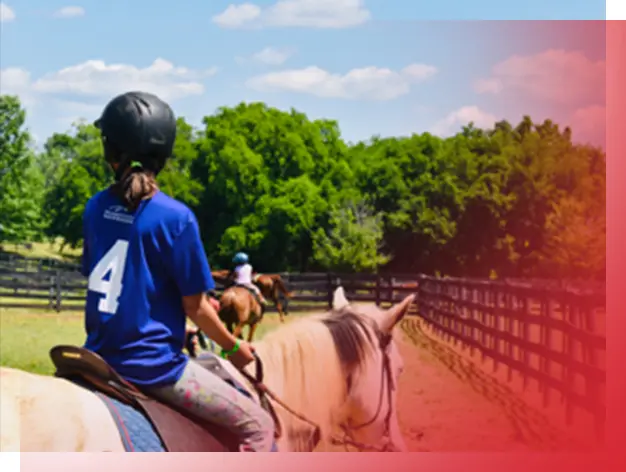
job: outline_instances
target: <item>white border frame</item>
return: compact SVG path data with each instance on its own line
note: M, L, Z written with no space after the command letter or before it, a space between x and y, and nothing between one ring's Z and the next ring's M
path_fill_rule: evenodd
M606 20L626 20L626 0L606 0Z
M0 455L0 469L4 472L20 472L20 453L14 452L2 452Z
M626 20L626 0L606 0L606 20ZM0 453L0 469L4 472L20 472L20 453L8 453Z

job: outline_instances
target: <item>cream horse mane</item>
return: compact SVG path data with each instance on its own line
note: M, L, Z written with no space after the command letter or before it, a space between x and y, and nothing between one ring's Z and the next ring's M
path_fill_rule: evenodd
M412 296L388 310L380 310L375 305L356 309L348 303L341 287L335 292L333 309L327 313L306 317L281 326L254 344L264 368L264 383L293 410L304 415L321 427L321 442L316 450L329 450L329 436L336 432L339 425L351 416L351 395L346 378L359 376L380 368L380 363L372 364L380 356L377 336L381 328L391 330L403 315L412 300ZM117 428L105 407L97 396L65 380L2 367L0 373L0 451L123 451ZM279 451L284 452L306 450L307 432L311 432L311 427L279 406L274 405L283 427L283 436L278 442ZM244 385L250 385L231 363L224 361L223 366ZM248 374L254 375L255 365L247 367ZM377 398L378 390L370 393ZM390 317L395 319L385 324Z
M322 433L321 449L327 449L329 437L348 413L348 389L346 377L359 368L363 362L373 360L378 348L376 341L374 327L368 320L348 311L342 312L332 311L326 314L308 317L293 322L282 329L278 329L266 335L262 341L256 343L255 347L264 365L267 384L272 386L281 398L286 399L290 408L298 412L306 412L307 418L319 425ZM296 431L305 425L297 418L277 406L281 420L286 430ZM307 438L295 435L290 441L289 450L300 450L306 446L301 442ZM353 343L337 345L339 340ZM255 366L250 366L247 372L252 373Z

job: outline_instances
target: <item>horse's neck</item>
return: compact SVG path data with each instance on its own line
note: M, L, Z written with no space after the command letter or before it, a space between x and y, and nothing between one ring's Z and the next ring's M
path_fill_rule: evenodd
M314 333L291 332L288 339L255 342L256 352L263 365L264 375L263 382L276 396L290 408L319 425L323 435L332 429L334 422L345 403L347 393L344 376L333 345L327 344L326 336L317 336L314 324L306 327L308 331L312 327ZM277 408L277 412L285 427L297 432L311 427L282 408ZM245 370L254 377L256 366L252 364Z

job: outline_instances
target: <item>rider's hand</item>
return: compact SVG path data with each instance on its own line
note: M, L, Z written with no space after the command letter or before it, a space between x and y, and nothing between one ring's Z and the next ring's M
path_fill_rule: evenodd
M240 345L236 353L235 353L227 358L238 368L241 369L243 368L255 360L253 355L254 349L249 343L239 340Z

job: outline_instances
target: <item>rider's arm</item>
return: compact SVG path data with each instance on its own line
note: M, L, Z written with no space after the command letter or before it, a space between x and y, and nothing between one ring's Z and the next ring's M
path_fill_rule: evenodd
M186 313L190 320L204 332L208 337L212 339L224 349L230 351L235 346L236 338L231 334L228 331L220 320L216 311L210 303L204 293L193 295L183 297L183 306Z
M208 336L226 350L230 350L234 347L236 340L226 329L221 322L215 310L211 305L205 293L215 288L215 284L201 239L197 221L194 216L190 216L189 222L174 242L171 260L171 273L179 288L185 313L190 320L194 323Z

